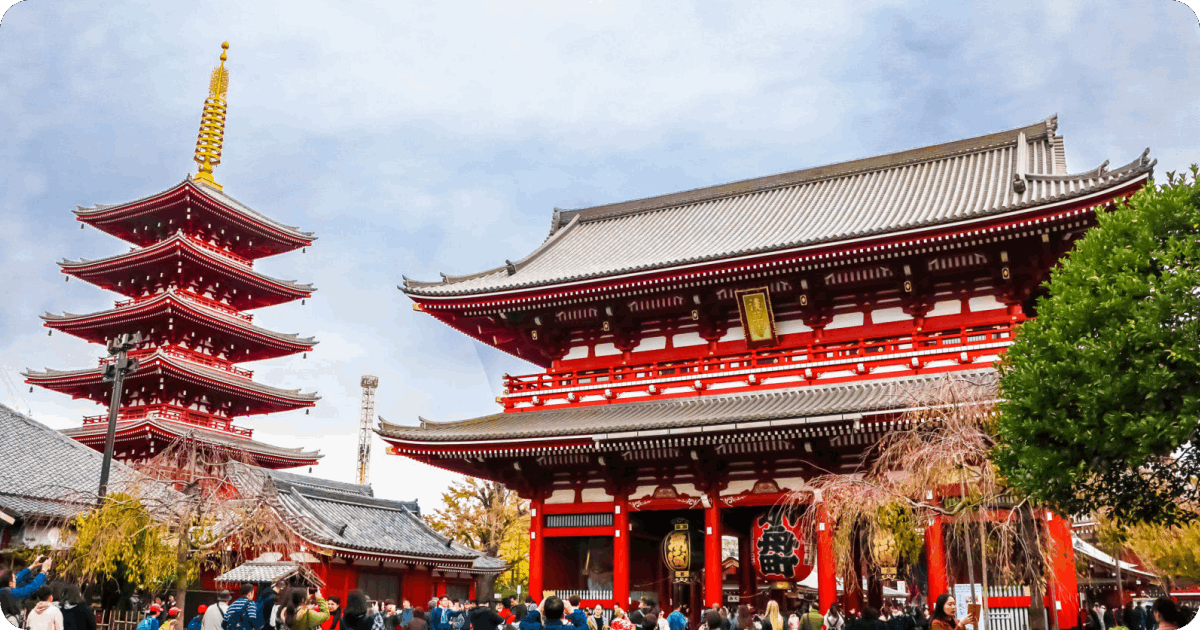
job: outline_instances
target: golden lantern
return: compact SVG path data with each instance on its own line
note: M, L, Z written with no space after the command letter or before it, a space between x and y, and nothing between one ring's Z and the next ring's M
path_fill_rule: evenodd
M685 583L690 581L690 572L694 564L693 556L700 545L694 544L693 537L695 533L689 526L687 519L679 518L672 522L673 529L663 538L662 547L662 555L665 565L673 572L674 582Z
M899 548L894 534L890 530L876 527L871 542L872 556L880 569L882 578L886 580L896 580L899 555Z

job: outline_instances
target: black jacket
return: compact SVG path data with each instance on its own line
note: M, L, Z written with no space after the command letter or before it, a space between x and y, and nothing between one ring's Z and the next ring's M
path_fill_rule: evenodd
M63 607L61 610L63 617L63 626L64 630L96 630L96 622L95 615L90 607L85 604L77 604L69 608Z
M490 607L486 606L481 606L472 610L469 620L472 630L494 630L504 625L504 619L494 610Z

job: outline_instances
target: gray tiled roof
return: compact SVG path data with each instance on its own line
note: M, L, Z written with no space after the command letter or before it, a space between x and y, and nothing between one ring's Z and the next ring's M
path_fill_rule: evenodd
M68 517L90 507L97 491L102 454L4 405L0 405L0 452L0 511L23 518L46 517ZM114 488L133 480L136 473L121 463L113 461L110 482Z
M144 429L156 428L165 433L179 435L193 434L198 441L269 456L277 456L292 460L299 459L310 460L323 459L324 455L317 451L307 451L300 447L291 448L277 446L184 422L174 422L160 418L147 418L147 419L118 422L118 432L134 429ZM63 429L61 433L74 439L105 436L108 427L104 422Z
M517 289L839 241L961 221L1085 195L1135 179L1154 167L1145 154L1125 167L1109 171L1104 166L1086 173L1067 176L1062 138L1055 135L1057 120L1053 118L1018 129L919 149L656 197L585 209L555 212L550 237L533 253L512 265L464 276L444 276L441 282L423 282L406 279L402 290L414 295L463 295ZM1018 157L1024 156L1024 169L1017 169Z
M557 436L609 435L631 432L659 432L663 430L704 427L716 430L737 428L739 423L830 416L903 408L914 389L942 378L940 374L823 385L815 385L777 390L639 402L560 408L543 408L531 411L499 413L463 421L439 423L422 420L421 426L394 425L381 420L376 433L385 438L433 442L447 442ZM990 381L995 372L989 368L957 373L964 377Z
M395 501L376 498L363 493L364 487L236 464L239 468L238 476L242 484L266 483L269 478L278 493L278 510L303 538L315 544L342 550L394 557L420 564L457 566L462 570L497 572L507 569L506 563L451 541L429 527L420 516L416 502Z
M298 573L310 573L300 563L291 561L268 562L258 561L249 561L216 577L214 582L223 583L272 583Z

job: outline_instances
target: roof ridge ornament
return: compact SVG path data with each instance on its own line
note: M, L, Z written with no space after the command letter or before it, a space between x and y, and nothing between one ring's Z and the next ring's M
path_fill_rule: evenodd
M224 64L227 59L228 41L221 44L223 51L220 56L220 65L213 69L210 80L209 93L204 103L194 159L200 166L194 180L204 183L219 191L224 188L213 179L213 168L220 164L221 160L227 104L226 100L229 76Z

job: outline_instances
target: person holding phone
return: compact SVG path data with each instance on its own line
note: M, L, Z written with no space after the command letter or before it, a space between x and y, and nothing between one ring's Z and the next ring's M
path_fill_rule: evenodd
M947 593L942 593L936 600L931 623L931 630L966 630L967 626L976 627L978 617L973 611L961 620L957 620L957 607L955 598Z

